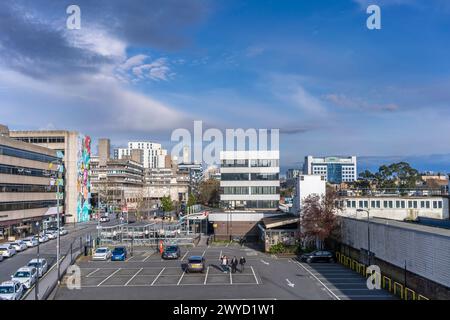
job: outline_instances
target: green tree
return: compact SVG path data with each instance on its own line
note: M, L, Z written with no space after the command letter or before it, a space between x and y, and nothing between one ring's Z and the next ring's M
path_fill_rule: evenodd
M187 206L189 207L195 205L197 202L196 198L194 194L190 193L188 199Z
M217 207L220 201L220 183L218 180L214 179L208 179L210 180L203 181L200 183L199 188L199 203L213 207Z
M174 207L173 208L173 203L170 197L171 196L165 196L161 198L161 202L162 208L164 212L168 212L173 211Z

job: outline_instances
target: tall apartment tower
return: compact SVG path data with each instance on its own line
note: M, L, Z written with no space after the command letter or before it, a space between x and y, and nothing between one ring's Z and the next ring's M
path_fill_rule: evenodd
M106 166L108 160L110 160L110 139L102 138L98 140L98 149L99 165L102 166Z

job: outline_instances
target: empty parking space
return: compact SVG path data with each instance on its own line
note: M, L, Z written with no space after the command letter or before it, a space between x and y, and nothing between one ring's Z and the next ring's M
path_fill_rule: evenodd
M315 263L309 264L296 261L298 265L309 273L311 277L321 284L334 298L341 300L376 300L397 299L387 291L380 289L368 289L366 281L368 280L361 275L339 264L333 263Z

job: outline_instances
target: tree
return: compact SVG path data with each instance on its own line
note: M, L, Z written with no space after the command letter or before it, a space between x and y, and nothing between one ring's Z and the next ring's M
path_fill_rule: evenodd
M378 188L385 189L393 189L400 188L411 189L416 187L417 182L422 181L418 171L405 162L401 162L388 165L383 165L379 167L378 172L372 173L367 169L358 176L363 180L360 184L367 185L364 181L369 181L369 183L374 185Z
M165 196L161 198L161 202L162 208L164 212L168 212L173 211L173 203L170 196Z
M315 195L309 195L304 201L301 213L301 236L306 243L312 240L316 242L318 248L322 249L325 241L333 236L337 238L338 222L337 214L340 208L337 204L339 201L336 193L333 189L329 188L327 189L326 197L322 197Z
M195 195L192 193L190 193L188 199L187 206L190 207L196 204L197 202Z
M199 203L213 207L219 206L218 205L220 201L220 183L218 180L214 179L209 179L201 182L199 186L199 198L198 196Z

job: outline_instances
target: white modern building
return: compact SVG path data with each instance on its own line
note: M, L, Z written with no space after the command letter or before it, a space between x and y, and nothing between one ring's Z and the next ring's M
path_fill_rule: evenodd
M306 156L304 164L304 174L313 175L320 175L324 176L327 182L334 184L339 184L343 182L352 182L357 180L357 160L356 156L340 157L322 157Z
M280 198L279 163L279 151L223 151L220 153L221 169L220 167L221 179L220 185L221 189L221 194L220 199L224 207L232 209L274 209L278 208Z
M301 214L301 211L304 200L310 196L318 196L322 198L326 196L326 184L325 177L320 175L298 175L296 182L294 201L292 208L294 214Z
M163 149L162 148L161 144L150 142L141 141L139 142L128 142L128 148L121 148L115 149L114 154L114 159L121 159L131 156L131 150L143 150L142 157L141 161L145 169L152 168L165 168L165 158L167 155L167 150Z

